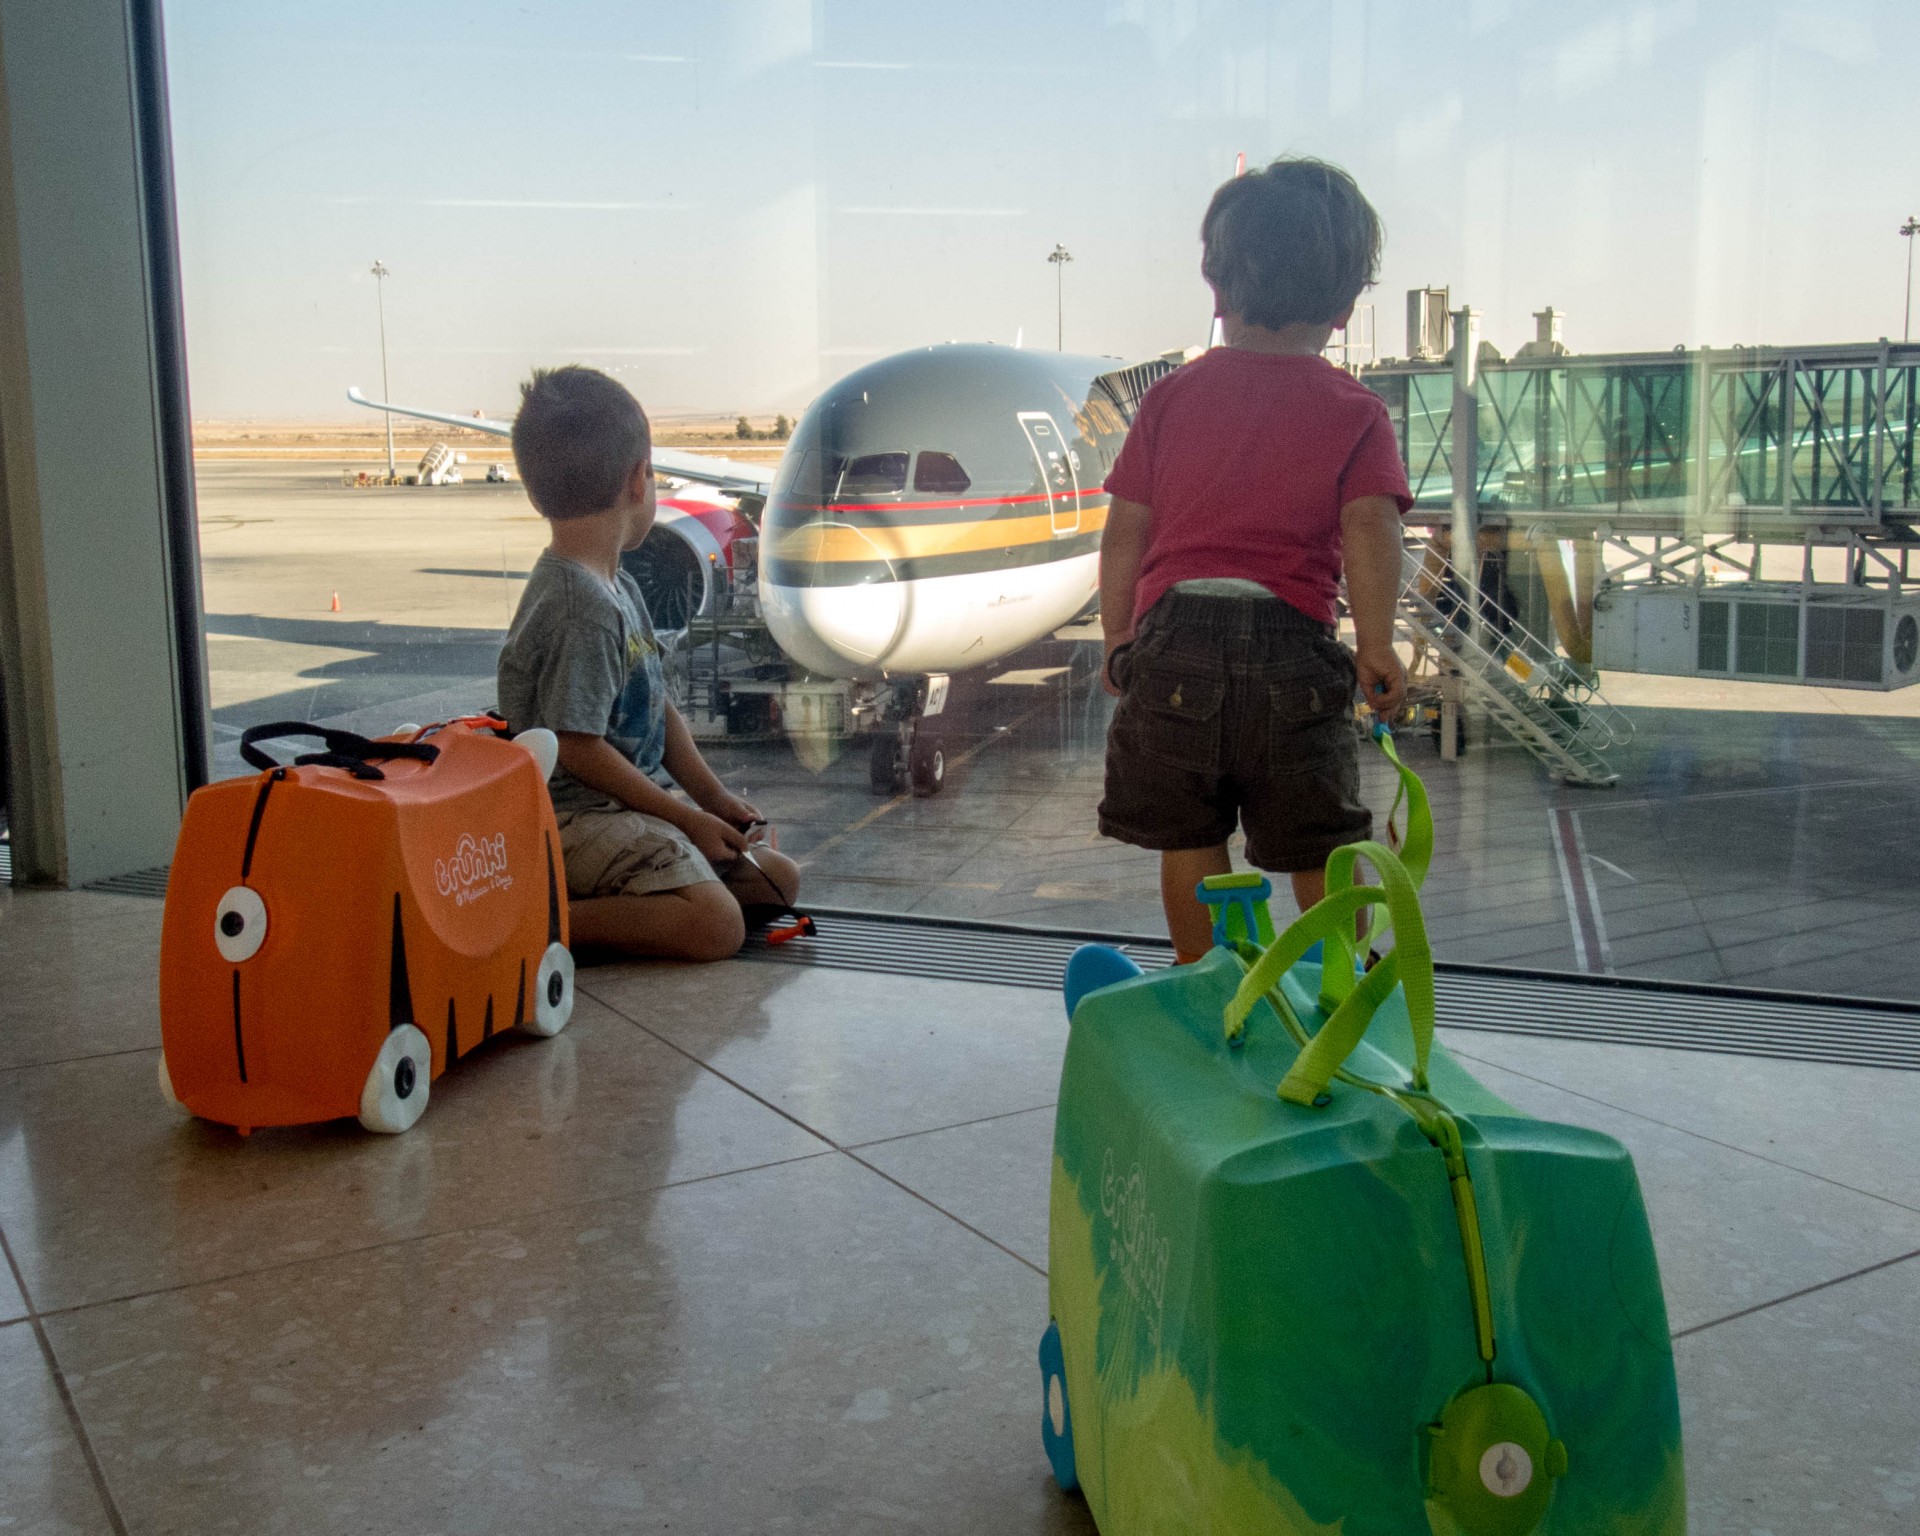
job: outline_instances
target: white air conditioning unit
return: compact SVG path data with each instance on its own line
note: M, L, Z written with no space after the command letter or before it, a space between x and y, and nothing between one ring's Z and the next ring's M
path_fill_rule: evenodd
M1607 589L1595 599L1594 663L1603 670L1893 690L1920 681L1920 596L1838 584L1816 584L1804 593L1798 584L1739 582L1700 587L1666 582Z

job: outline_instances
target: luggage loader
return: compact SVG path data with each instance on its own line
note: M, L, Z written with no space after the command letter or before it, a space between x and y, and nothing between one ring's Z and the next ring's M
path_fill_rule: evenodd
M497 718L475 717L377 739L290 722L253 727L242 736L242 757L260 773L203 787L190 797L169 875L161 951L162 1092L191 1113L241 1130L356 1116L369 1131L408 1130L426 1107L430 1083L455 1061L509 1028L549 1037L566 1026L574 1001L564 873L547 783L558 746L550 732L532 730L510 741ZM260 743L298 736L319 738L324 749L278 764Z

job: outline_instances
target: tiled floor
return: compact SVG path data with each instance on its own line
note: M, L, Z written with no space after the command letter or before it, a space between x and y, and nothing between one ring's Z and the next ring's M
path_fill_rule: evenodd
M342 1126L236 1137L169 1112L154 1087L156 902L91 895L12 893L0 908L0 1226L12 1264L0 1278L0 1530L46 1532L1090 1531L1084 1507L1054 1490L1038 1442L1034 1342L1045 1320L1046 1168L1064 1020L1048 993L736 962L706 969L637 966L584 971L575 1023L553 1042L506 1042L440 1080L421 1125L392 1140ZM1521 1108L1602 1128L1631 1147L1647 1192L1676 1335L1696 1536L1911 1532L1920 1521L1920 1167L1913 1075L1474 1034L1452 1044Z

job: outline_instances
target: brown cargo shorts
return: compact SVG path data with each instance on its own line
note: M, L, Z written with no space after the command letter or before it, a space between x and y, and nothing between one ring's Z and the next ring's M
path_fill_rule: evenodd
M1109 732L1100 832L1125 843L1161 852L1223 845L1238 826L1245 828L1249 863L1265 871L1291 873L1320 868L1334 848L1371 836L1371 815L1358 796L1358 735L1353 706L1357 680L1351 656L1327 627L1281 601L1175 592L1164 595L1141 620L1134 640L1114 652L1111 675L1122 692Z

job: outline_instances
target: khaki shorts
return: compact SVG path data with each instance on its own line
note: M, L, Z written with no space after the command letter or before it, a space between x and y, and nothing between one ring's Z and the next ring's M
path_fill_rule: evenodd
M712 866L679 828L664 820L629 809L576 812L558 818L569 898L575 899L659 893L719 879Z

